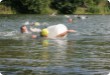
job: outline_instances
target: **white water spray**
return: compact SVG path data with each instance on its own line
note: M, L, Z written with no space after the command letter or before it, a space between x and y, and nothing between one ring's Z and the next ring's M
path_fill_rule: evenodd
M1 3L2 0L0 0Z
M1 72L0 75L2 75Z

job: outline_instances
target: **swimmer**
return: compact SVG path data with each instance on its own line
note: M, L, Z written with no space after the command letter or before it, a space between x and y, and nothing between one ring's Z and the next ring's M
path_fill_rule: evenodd
M21 33L26 33L26 34L30 33L25 25L21 26L20 30L21 28ZM32 33L31 37L32 39L37 38L37 35L33 35Z
M73 21L72 17L71 19L70 17L68 20L69 23L72 23Z
M75 30L68 30L55 36L55 38L59 37L63 37L69 33L76 32ZM44 29L42 29L41 34L40 32L41 37L48 37L49 32L48 31L46 28ZM53 34L54 34L54 33L53 32Z
M34 28L30 27L29 31L27 27L25 26L27 25L22 25L24 26L21 26L20 31L21 29L21 33L25 33L36 32L40 32L41 30L42 29Z
M75 30L67 30L59 34L55 35L56 36L52 38L54 38L63 37L69 33L76 32ZM40 36L39 37L42 37L51 38L49 37L48 36L49 32L47 28L45 28L40 31ZM29 33L27 28L24 24L21 28L21 33ZM38 37L37 35L32 35L33 40L34 38L38 38ZM53 34L54 34L54 33L53 32Z
M40 35L42 37L48 37L49 32L47 32L49 31L45 28L41 30Z
M26 26L24 24L22 27L21 25L20 31L21 29L21 33L29 33L29 32Z

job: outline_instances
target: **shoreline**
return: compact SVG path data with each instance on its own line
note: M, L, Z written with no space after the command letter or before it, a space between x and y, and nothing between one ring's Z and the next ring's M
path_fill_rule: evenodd
M73 14L58 14L58 13L56 13L53 15L53 13L56 12L53 9L51 13L46 13L46 14L35 14L35 13L31 13L31 14L35 14L35 15L50 15L50 16L55 16L55 15L110 15L110 11L106 11L104 9L100 10L100 12L97 13L86 12L83 7L82 10L76 10L75 12L73 12ZM17 11L11 8L11 7L8 7L2 4L0 4L0 15L7 15L7 14L14 15L15 14L19 15L19 14L25 14L25 13L18 13L18 12L16 12ZM29 12L28 14L30 14ZM56 11L57 11L57 10ZM27 14L27 13L26 13Z

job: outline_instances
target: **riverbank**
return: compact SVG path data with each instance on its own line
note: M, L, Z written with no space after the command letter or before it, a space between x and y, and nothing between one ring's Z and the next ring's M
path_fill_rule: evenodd
M12 7L7 7L4 5L0 4L0 14L16 14L16 12L15 11L10 8Z
M76 11L72 14L99 14L99 15L103 14L101 15L105 14L103 15L110 14L110 10L109 12L108 9L103 6L103 4L100 4L96 10L97 11L99 12L93 13L92 13L88 11L87 12L87 8L81 7L77 7ZM20 14L15 11L16 10L11 9L11 7L8 7L4 5L0 4L0 14ZM49 12L45 13L46 14L53 14L51 15L55 14L54 15L59 13L57 13L57 9L56 11L54 10L52 10L48 9ZM92 9L89 10L92 11Z

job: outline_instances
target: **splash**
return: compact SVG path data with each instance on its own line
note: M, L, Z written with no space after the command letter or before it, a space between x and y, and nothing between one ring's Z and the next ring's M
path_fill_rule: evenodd
M0 75L2 75L1 72Z
M16 34L16 31L13 31L9 32L0 32L0 36L12 36Z
M2 0L0 0L1 3Z
M108 74L109 75L110 75L110 73ZM110 3L110 0L109 1Z
M31 22L27 21L23 23L21 24L23 25L30 25L30 23Z

